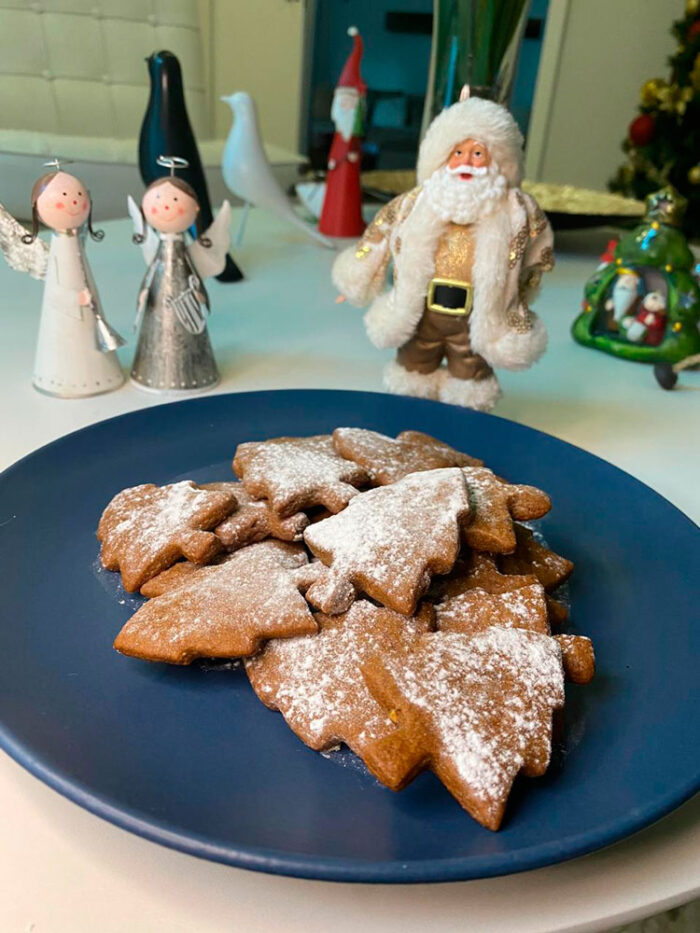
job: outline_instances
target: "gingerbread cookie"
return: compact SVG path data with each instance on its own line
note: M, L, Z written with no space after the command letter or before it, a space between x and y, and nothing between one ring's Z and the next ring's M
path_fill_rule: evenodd
M101 543L101 562L107 570L120 570L124 587L129 592L135 591L148 580L183 557L196 563L206 563L221 549L221 541L210 531L235 509L237 502L235 495L229 491L199 489L191 480L163 486L147 484L125 489L114 497L103 513L98 526L97 536Z
M493 556L474 551L465 561L459 561L447 579L439 583L440 598L435 607L437 627L444 631L456 631L472 634L494 625L500 625L507 628L520 628L550 635L547 606L543 587L533 575L507 576L499 573Z
M498 477L489 469L482 467L463 467L473 507L473 520L465 531L465 542L476 550L497 553L510 553L516 548L516 537L513 519L525 520L539 518L549 511L551 503L547 494L533 486L509 483Z
M304 538L311 551L330 568L329 573L310 588L306 595L310 603L328 614L336 614L348 609L358 589L389 608L406 615L412 615L420 597L428 588L432 574L445 574L452 568L459 552L462 525L469 519L470 509L463 473L458 467L410 474L395 484L370 490L353 498L345 510L306 529Z
M157 597L189 581L199 572L212 565L201 565L186 561L179 561L146 582L140 588L141 595L150 599ZM220 557L216 557L215 562L220 563Z
M410 473L447 467L481 465L480 461L458 451L428 435L413 431L400 433L395 439L374 431L357 428L338 428L333 433L333 445L341 456L358 464L366 470L373 484L386 485L397 481Z
M542 776L550 760L553 711L564 704L564 691L560 648L552 637L529 631L492 626L472 636L443 632L421 636L398 656L377 654L362 667L369 689L398 727L363 750L363 760L380 781L397 791L425 768L432 770L467 811L484 826L495 831L500 826L511 787L516 775Z
M595 672L595 658L592 643L588 637L569 634L561 634L554 637L561 649L563 665L567 680L579 684L587 684L593 679Z
M318 635L269 642L262 651L244 664L256 695L269 707L281 711L289 726L304 743L317 750L329 749L343 742L361 756L366 745L394 729L391 720L370 694L360 671L360 665L376 652L392 652L431 628L431 614L427 609L410 619L363 600L357 600L347 613L335 616L315 615L320 630Z
M256 500L245 489L242 483L232 482L203 484L202 488L231 490L238 500L238 508L220 524L215 527L214 532L227 550L232 551L270 537L285 541L296 541L301 540L304 528L309 524L309 520L303 512L298 512L286 518L280 518L267 500Z
M502 555L499 560L501 570L507 574L534 574L549 593L568 580L574 570L574 564L548 548L536 539L532 531L523 525L515 524L516 547L513 553Z
M240 477L251 496L258 499L267 499L280 517L287 517L311 507L321 505L335 513L341 511L358 492L358 487L370 482L366 471L356 464L344 459L336 453L330 435L319 435L305 438L283 437L261 442L247 442L239 445L233 462L234 471Z
M484 464L482 460L461 452L452 447L444 442L437 439L428 434L419 431L411 430L407 430L400 433L397 437L398 440L426 447L430 449L434 452L454 460L454 464L448 464L446 465L467 466L480 466Z
M547 605L550 626L553 628L558 628L568 620L569 616L569 611L565 604L555 599L549 594L545 592L545 597Z
M202 568L187 580L146 603L127 622L115 640L114 647L122 653L147 660L186 664L199 657L238 657L251 655L267 640L316 633L317 626L301 592L324 570L321 564L308 564L306 554L300 546L273 541L264 541L239 550L217 565Z
M550 635L552 619L550 604L560 605L547 596L542 585L534 574L512 575L501 574L497 568L494 556L474 551L470 556L457 562L451 573L434 588L436 624L439 630L473 634L492 625L499 625L506 628L519 628ZM591 639L575 635L556 635L556 639L562 651L562 662L566 678L574 683L586 684L592 679L595 667Z

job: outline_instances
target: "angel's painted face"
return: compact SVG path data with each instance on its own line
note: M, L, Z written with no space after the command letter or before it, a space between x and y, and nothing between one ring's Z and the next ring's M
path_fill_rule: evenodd
M58 172L51 180L38 197L36 203L36 208L41 221L48 227L56 231L63 231L80 228L87 220L90 212L91 203L87 190L81 181L73 176L64 172Z
M196 219L199 209L197 202L189 195L170 183L166 182L149 188L144 195L142 202L142 208L147 222L156 230L163 233L182 233L192 226Z

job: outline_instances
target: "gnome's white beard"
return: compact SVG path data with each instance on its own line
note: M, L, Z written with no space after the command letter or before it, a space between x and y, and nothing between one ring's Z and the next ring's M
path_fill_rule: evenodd
M433 209L443 221L464 224L472 223L491 213L507 192L507 180L500 172L497 164L492 162L486 174L473 176L468 180L463 180L451 173L446 165L435 171L424 184L424 190Z

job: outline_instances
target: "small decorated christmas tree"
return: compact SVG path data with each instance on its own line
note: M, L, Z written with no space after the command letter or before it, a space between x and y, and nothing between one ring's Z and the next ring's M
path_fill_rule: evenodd
M628 158L609 185L612 190L641 200L669 183L688 200L683 227L689 237L700 237L700 0L687 0L685 16L673 24L672 31L678 42L677 51L670 57L671 73L669 81L659 78L648 80L641 88L640 114L631 122L623 148Z
M607 256L585 286L583 310L574 323L571 333L578 342L630 360L652 363L675 363L686 357L700 352L700 287L693 273L694 257L680 228L686 203L672 188L665 188L649 196L643 222L618 242L611 257Z

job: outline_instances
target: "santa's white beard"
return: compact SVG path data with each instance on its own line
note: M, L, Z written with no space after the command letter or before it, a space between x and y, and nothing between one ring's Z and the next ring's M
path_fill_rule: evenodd
M357 108L357 101L356 96L350 99L354 102L354 106L348 106L348 96L337 91L334 95L331 111L331 118L334 124L336 131L340 133L343 139L347 142L352 136L355 123Z
M496 163L492 162L486 174L481 176L473 176L467 180L450 173L446 166L435 171L424 184L424 190L433 209L443 221L464 224L472 223L493 212L494 208L501 202L507 191L507 180L500 172Z
M632 306L637 297L637 291L636 287L630 287L624 284L617 283L614 288L612 293L614 313L613 316L615 321L620 321Z

